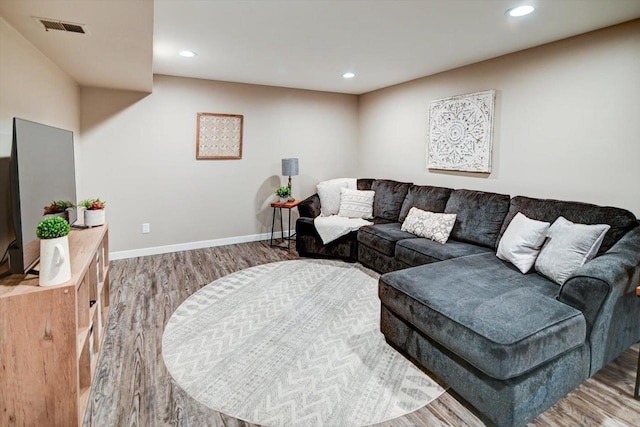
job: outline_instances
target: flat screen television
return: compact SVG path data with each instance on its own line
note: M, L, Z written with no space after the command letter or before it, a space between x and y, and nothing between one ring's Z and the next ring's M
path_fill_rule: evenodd
M9 248L10 273L28 273L39 259L39 241L36 236L36 227L43 218L44 207L58 200L70 201L77 205L76 190L73 132L17 118L13 120L13 136L10 163L11 197L13 223L15 234L15 240ZM77 217L76 208L69 211L69 221L72 225Z

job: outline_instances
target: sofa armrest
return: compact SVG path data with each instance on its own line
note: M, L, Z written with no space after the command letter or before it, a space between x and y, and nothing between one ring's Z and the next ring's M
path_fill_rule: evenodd
M628 342L633 343L639 339L640 329L637 325L640 317L640 301L635 296L635 290L640 282L640 227L635 227L622 237L616 244L603 254L588 262L576 271L560 288L558 300L580 310L587 321L587 335L592 347L592 373L608 362L619 351L625 351Z
M607 297L619 297L634 291L640 280L640 227L635 227L624 236L608 251L587 263L573 273L562 286L557 299L582 311L589 325L592 325Z
M313 195L305 199L297 205L300 217L304 217L313 218L318 217L321 213L320 200L318 194L313 194Z

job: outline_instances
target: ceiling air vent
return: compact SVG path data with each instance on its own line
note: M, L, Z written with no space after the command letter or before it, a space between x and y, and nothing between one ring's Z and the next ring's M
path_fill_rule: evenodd
M76 33L83 34L87 33L85 26L81 24L72 23L54 20L42 18L33 18L41 23L46 31L55 30Z

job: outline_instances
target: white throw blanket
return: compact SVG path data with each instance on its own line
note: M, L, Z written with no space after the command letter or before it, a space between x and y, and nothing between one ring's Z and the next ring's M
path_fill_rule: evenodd
M330 243L340 237L347 234L352 231L356 230L365 225L372 225L373 223L364 219L343 217L336 215L329 216L319 216L314 219L314 224L324 244Z

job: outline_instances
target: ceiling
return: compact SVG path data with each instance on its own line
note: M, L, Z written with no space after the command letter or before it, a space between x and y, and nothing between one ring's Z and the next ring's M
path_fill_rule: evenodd
M146 1L29 0L0 0L0 15L13 27L79 84L83 86L99 87L151 92L153 81L152 63L153 59L153 1ZM40 22L31 17L45 18L86 25L87 34L78 34L54 30L46 31Z
M0 0L0 15L81 85L151 91L152 73L344 93L359 94L638 18L640 14L640 0L351 0L238 0L232 1L160 0L94 1L72 0ZM43 30L30 16L52 18L86 24L90 34L85 36ZM506 9L528 3L536 7L534 14L519 18L505 16ZM195 58L183 58L176 54L184 48L198 52ZM340 76L348 70L357 76L347 81Z

